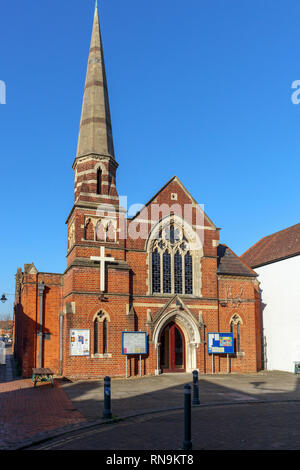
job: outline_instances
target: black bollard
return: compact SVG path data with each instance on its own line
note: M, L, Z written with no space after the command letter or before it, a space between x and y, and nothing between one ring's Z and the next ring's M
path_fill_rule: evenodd
M111 419L112 417L111 404L111 380L108 376L104 378L104 407L103 418L106 419Z
M192 404L194 405L198 405L200 404L199 393L199 388L198 375L198 371L196 370L194 371L193 372L193 399Z
M189 385L185 385L184 388L184 435L183 450L192 450L191 431L191 386Z

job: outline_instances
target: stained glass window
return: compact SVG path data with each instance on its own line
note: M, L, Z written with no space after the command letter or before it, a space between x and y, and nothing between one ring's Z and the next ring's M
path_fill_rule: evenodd
M185 294L192 294L193 292L193 272L192 257L189 252L185 255Z
M160 293L161 291L161 279L160 272L161 274L160 265L160 255L157 249L153 252L152 257L152 289L153 293Z
M178 250L174 256L174 287L175 293L182 293L182 255L181 255Z
M193 258L189 247L189 243L185 236L182 228L172 223L159 229L158 236L152 244L152 292L156 293L175 294L173 293L193 295Z
M165 251L163 255L163 292L166 293L171 293L171 256L169 252Z

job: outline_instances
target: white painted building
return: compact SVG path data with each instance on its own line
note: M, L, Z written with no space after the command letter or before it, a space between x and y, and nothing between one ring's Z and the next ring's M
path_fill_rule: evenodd
M300 361L300 224L291 227L264 238L248 250L241 258L258 273L261 291L262 305L262 324L263 328L262 335L264 367L268 370L277 370L294 372L294 361Z

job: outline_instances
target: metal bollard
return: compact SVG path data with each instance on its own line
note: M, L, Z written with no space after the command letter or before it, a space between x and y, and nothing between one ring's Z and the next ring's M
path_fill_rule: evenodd
M198 405L200 404L199 393L199 388L198 375L198 371L196 370L194 371L193 372L193 399L192 404L194 405Z
M192 450L191 431L191 386L189 385L185 385L184 388L184 435L183 450Z
M108 376L104 378L104 407L103 418L106 419L111 419L112 417L111 404L111 380Z

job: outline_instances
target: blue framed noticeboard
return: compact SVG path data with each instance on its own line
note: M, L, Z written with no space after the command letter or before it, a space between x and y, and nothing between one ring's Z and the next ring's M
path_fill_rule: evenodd
M148 353L147 348L147 332L133 332L123 331L121 334L121 351L122 355L145 355Z
M207 348L208 354L234 354L234 338L233 333L207 333Z

